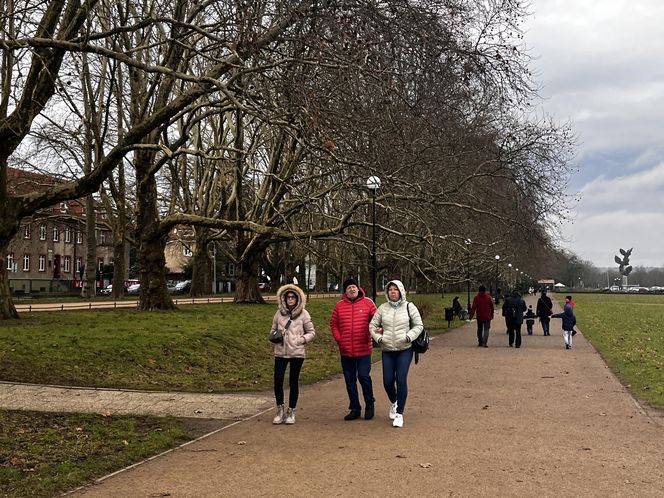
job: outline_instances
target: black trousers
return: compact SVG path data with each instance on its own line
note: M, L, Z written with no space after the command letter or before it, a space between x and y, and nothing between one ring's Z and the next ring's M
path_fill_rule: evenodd
M510 346L514 345L515 348L520 348L522 341L521 332L521 328L522 324L513 324L507 323L509 343Z

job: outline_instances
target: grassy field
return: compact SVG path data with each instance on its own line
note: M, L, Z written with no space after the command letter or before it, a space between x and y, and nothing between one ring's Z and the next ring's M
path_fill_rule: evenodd
M0 380L7 381L98 387L209 392L271 390L273 358L267 336L276 305L189 305L172 312L142 312L126 309L104 311L40 312L16 322L0 322ZM0 496L13 497L31 496L44 497L53 496L200 435L202 431L192 421L167 418L40 413L0 410ZM311 300L307 307L315 323L317 338L307 348L308 359L302 373L302 382L311 383L340 373L338 351L329 331L329 318L336 299ZM415 296L414 301L421 309L428 330L434 335L449 329L443 318L443 307L450 305L451 297Z
M578 294L573 296L575 303L575 311L579 327L623 383L629 387L636 396L654 407L664 408L664 333L662 329L664 322L664 296L643 294ZM557 297L561 303L563 296Z

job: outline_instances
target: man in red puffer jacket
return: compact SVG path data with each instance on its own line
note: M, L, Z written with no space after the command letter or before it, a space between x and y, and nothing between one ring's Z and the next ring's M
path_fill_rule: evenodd
M343 299L336 304L331 315L330 326L335 340L338 344L341 357L341 363L349 399L349 412L343 420L353 420L360 417L361 411L357 382L359 380L365 403L365 419L368 420L374 417L374 400L372 382L370 375L371 367L372 340L369 330L369 323L377 309L375 303L367 298L355 279L349 278L343 282Z

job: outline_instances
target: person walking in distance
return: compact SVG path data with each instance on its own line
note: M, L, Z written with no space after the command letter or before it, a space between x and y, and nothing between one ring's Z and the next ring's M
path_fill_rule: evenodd
M486 289L484 285L480 285L478 289L478 294L474 297L469 316L469 320L472 320L476 313L477 315L477 333L478 347L488 347L488 341L490 330L491 321L494 315L494 307L492 297L486 293Z
M551 318L553 304L551 300L546 294L546 290L542 290L541 295L537 302L536 309L536 314L540 321L542 326L544 336L550 336L550 316Z
M574 334L574 327L576 324L576 318L573 312L573 306L568 303L564 305L564 310L562 313L554 314L550 318L562 318L562 325L564 341L566 349L571 349L572 345L572 338Z
M315 336L315 331L313 323L309 314L305 308L306 296L300 288L292 284L288 284L279 288L276 295L278 308L273 318L270 336L275 331L280 331L284 338L281 342L273 344L274 354L274 391L277 408L277 413L273 420L273 424L280 424L284 423L290 425L295 423L295 412L299 395L299 378L305 357L305 345L313 340ZM284 409L284 381L286 369L289 365L289 399L288 410Z
M529 335L533 335L533 328L535 321L536 315L532 308L532 305L528 305L528 309L525 315L524 316L527 328L527 334Z
M372 339L369 329L369 324L377 309L373 301L365 296L364 290L359 287L356 279L350 278L343 282L343 297L334 307L330 321L330 326L333 336L339 347L342 369L349 401L349 413L343 418L348 421L359 418L361 414L361 409L357 384L358 379L361 387L365 405L364 419L369 420L374 417L374 398L372 385L371 372Z
M398 428L403 427L404 421L403 416L408 393L407 379L410 365L413 357L411 342L419 336L423 329L423 325L419 310L413 303L407 301L405 289L402 282L398 280L391 280L386 287L387 302L380 306L373 317L369 326L370 333L375 341L380 345L382 353L383 385L390 402L389 418L393 420L392 425Z
M505 318L507 328L509 343L509 347L520 348L522 342L521 329L524 318L524 313L527 309L526 304L518 291L515 290L507 296L502 308L502 313Z

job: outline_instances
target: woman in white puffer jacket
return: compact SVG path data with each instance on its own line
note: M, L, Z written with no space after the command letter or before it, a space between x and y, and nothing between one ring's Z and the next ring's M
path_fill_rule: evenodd
M394 427L403 427L403 415L408 392L407 377L413 354L411 343L423 331L423 323L419 311L415 305L406 300L406 293L403 283L398 280L391 280L386 287L387 302L381 305L373 317L369 328L373 339L380 345L382 353L383 381L384 388L391 404L389 414Z

